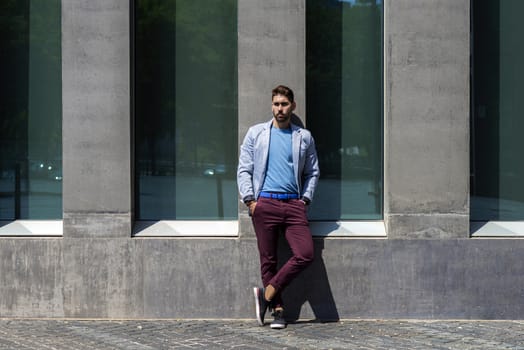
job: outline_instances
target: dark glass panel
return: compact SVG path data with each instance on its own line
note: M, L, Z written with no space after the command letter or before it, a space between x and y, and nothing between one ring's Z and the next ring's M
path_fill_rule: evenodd
M2 0L0 4L0 34L1 38L0 61L0 76L2 80L0 87L1 102L0 107L0 220L29 219L60 219L62 215L62 167L61 98L61 13L60 0L33 1L25 0Z
M521 158L521 152L524 147L524 118L522 118L524 85L524 69L522 65L524 58L524 48L521 44L520 25L520 14L524 9L524 2L517 0L472 1L472 27L473 33L471 127L471 220L490 220L511 221L524 219L524 164Z
M383 76L382 1L372 0L337 1L333 0L307 0L306 23L307 66L306 79L307 103L307 125L315 137L320 164L321 176L315 199L309 216L314 220L382 219L382 162Z
M180 219L210 220L233 219L237 217L238 197L236 185L237 143L237 0L214 1L210 0L135 0L135 126L136 208L137 218L141 220Z

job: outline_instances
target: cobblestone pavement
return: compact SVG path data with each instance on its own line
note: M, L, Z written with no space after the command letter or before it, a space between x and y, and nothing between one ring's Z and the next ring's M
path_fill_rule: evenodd
M524 349L524 321L450 321L348 320L332 323L302 322L291 324L285 330L273 330L268 327L257 327L255 320L167 320L145 321L63 320L40 320L0 319L0 349L141 349L334 349L518 349Z

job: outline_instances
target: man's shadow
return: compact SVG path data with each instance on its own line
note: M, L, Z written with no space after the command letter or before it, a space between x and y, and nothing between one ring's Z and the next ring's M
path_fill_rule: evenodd
M285 317L288 322L297 322L300 318L300 311L307 300L315 317L314 322L335 322L339 320L339 316L330 286L325 265L323 259L322 254L324 247L324 239L320 238L314 238L315 258L313 263L296 278L283 292L283 297L285 308ZM282 235L279 244L279 261L285 263L291 256L291 252L288 244Z

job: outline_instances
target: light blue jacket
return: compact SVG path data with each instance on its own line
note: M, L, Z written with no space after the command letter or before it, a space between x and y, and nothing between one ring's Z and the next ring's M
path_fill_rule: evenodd
M243 201L250 199L258 199L266 174L269 150L270 132L273 119L271 121L258 124L251 127L248 131L240 148L239 162L237 172L237 181L240 194ZM291 124L292 134L292 141L293 163L296 182L300 191L300 195L313 201L313 197L320 173L314 139L309 131L294 124Z

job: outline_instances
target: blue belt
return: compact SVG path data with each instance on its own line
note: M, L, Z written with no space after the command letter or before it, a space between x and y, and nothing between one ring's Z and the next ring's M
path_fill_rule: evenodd
M277 193L265 192L261 192L260 195L260 197L276 199L282 200L297 199L299 198L298 194L294 193L293 194L283 193Z

